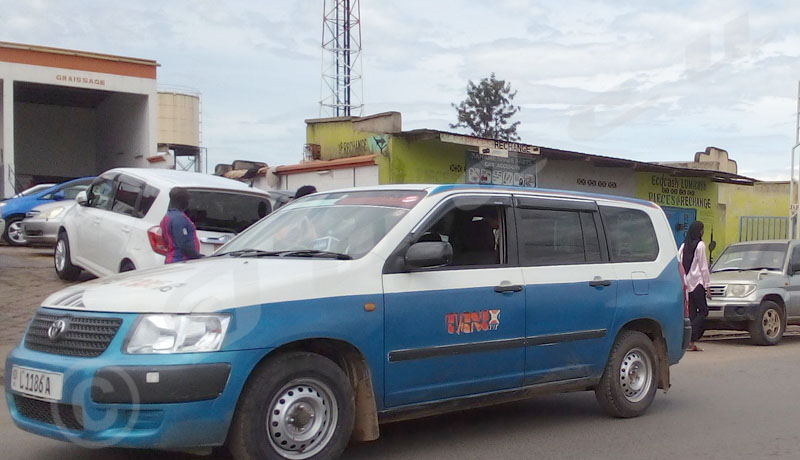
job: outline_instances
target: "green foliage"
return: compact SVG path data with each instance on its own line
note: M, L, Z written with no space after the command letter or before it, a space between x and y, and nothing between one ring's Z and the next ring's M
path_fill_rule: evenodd
M469 128L474 136L511 141L520 140L517 132L518 120L510 124L510 120L521 108L512 104L517 92L511 90L511 85L504 80L498 80L493 72L489 78L484 78L476 85L470 80L467 86L467 98L458 104L450 104L457 110L458 123L450 124L450 128Z

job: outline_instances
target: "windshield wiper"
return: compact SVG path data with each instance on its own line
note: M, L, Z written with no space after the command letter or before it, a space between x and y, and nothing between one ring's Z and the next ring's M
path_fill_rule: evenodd
M281 251L281 256L292 257L315 257L334 258L340 260L351 260L352 256L346 254L334 252L317 250L290 250L286 251Z
M750 267L743 270L745 270L749 271L754 270L781 270L781 269L773 267L757 266L759 267Z
M231 251L218 254L215 254L209 257L219 257L223 256L238 257L250 257L273 256L278 256L287 251L267 251L255 249L243 249L239 250Z
M740 268L721 268L723 269L714 270L710 271L713 273L731 271L744 271L744 269Z

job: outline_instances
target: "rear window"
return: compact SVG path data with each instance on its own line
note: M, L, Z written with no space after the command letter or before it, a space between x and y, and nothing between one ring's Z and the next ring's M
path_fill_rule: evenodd
M599 206L610 253L611 262L636 262L653 261L658 257L659 247L655 231L649 216L641 210L604 206Z
M198 230L234 233L239 233L268 214L271 210L270 202L266 196L262 196L230 192L189 190L190 200L186 213L193 222Z

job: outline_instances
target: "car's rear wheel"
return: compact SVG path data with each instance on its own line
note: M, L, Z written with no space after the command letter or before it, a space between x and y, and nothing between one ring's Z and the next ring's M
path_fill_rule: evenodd
M28 242L24 235L22 224L24 217L20 216L10 217L6 222L6 226L3 233L3 238L9 245L16 246L25 246Z
M602 378L595 390L596 399L601 407L612 416L623 418L635 417L644 413L650 405L654 399L657 388L658 364L654 345L647 335L637 331L624 331L619 336L614 344Z
M750 321L749 326L749 330L753 343L760 345L775 345L780 342L785 331L786 324L782 308L776 303L772 301L763 301L757 310L756 320Z
M301 352L283 354L270 359L259 367L250 378L237 407L228 441L228 448L237 460L267 459L272 460L332 460L338 458L347 445L353 429L354 419L354 396L347 376L334 362L317 354Z
M136 270L136 268L133 262L127 259L120 264L120 273L122 273Z
M68 281L75 281L79 277L81 270L79 267L73 265L71 261L71 257L69 245L69 240L66 232L62 231L58 236L54 252L54 264L55 270L60 279Z

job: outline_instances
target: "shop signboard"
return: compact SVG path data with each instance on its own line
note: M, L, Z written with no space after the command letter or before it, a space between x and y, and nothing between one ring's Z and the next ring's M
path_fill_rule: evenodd
M466 155L466 183L473 184L487 184L513 186L537 187L536 158L521 155L510 151L507 157L483 155L476 151L467 150Z

